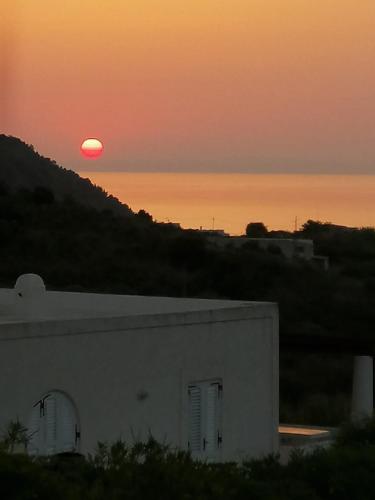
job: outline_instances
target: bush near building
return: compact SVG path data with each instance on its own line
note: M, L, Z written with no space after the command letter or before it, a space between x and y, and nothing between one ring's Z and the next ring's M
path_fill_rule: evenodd
M375 496L375 419L370 419L362 423L345 426L340 432L337 443L329 449L319 449L309 455L296 452L287 465L281 465L275 457L271 456L261 460L244 461L240 464L233 463L215 464L203 463L192 460L188 453L171 449L167 445L158 443L150 437L147 443L138 443L128 446L121 441L111 444L99 443L96 454L87 458L77 455L64 455L41 459L35 459L23 454L9 453L10 440L0 446L0 490L2 500L79 500L232 500L373 500ZM13 439L22 439L22 435L13 435Z

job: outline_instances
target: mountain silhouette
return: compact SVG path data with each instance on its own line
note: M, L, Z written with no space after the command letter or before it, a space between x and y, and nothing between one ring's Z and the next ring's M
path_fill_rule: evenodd
M53 160L42 156L34 150L33 146L27 144L18 138L0 134L0 181L1 185L12 192L22 189L32 190L41 187L52 191L57 200L68 198L73 199L83 205L100 210L109 210L122 215L130 215L133 213L128 206L122 203L115 197L106 193L101 187L95 185L88 179L83 178L73 171L60 166Z

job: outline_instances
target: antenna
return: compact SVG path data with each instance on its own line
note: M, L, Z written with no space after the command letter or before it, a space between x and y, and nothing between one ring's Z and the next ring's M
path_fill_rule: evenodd
M297 232L297 228L298 218L299 217L295 216L294 227L294 231Z
M212 217L212 230L214 230L215 226L215 217Z

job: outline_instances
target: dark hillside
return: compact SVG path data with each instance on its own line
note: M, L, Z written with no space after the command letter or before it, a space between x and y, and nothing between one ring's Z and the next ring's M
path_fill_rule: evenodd
M38 154L31 145L26 144L17 138L4 135L0 135L0 185L11 191L22 189L32 190L37 187L49 188L57 199L61 200L67 197L80 202L83 205L101 210L106 209L112 210L119 214L128 215L132 213L129 208L114 197L108 194L101 188L92 184L90 180L81 178L77 173L61 167L54 161Z

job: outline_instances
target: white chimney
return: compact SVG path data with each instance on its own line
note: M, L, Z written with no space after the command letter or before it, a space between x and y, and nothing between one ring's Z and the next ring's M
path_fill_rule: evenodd
M41 314L44 309L45 296L46 292L46 288L42 278L38 275L30 273L21 275L17 280L14 287L14 302L16 313L22 316L37 316Z

